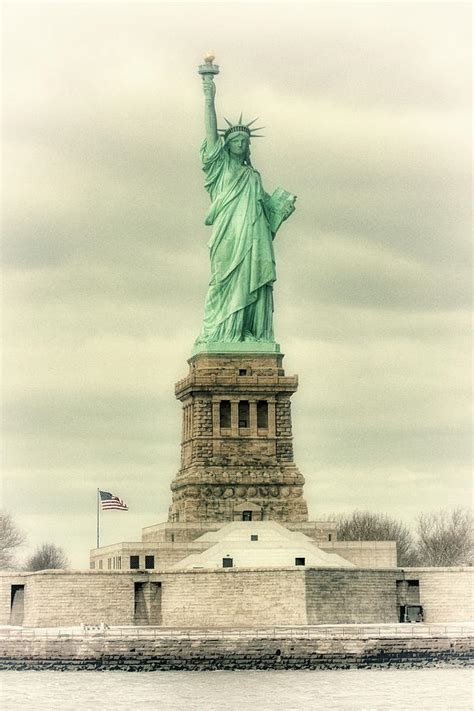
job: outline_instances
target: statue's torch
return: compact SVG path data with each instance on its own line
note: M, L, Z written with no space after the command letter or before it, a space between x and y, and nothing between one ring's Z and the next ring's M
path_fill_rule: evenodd
M215 56L211 52L207 52L204 58L204 64L199 65L198 72L202 77L204 82L208 82L213 81L213 77L219 73L219 66L213 63Z

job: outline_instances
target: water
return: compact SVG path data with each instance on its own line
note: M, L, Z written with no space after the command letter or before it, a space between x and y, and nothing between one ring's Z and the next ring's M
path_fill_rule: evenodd
M302 711L306 710L375 711L416 709L460 711L474 708L473 700L472 671L468 669L446 667L422 669L379 669L357 670L197 672L52 672L46 671L0 672L0 698L2 711L17 711L22 709L56 711L134 710L151 709L155 711L243 711L253 707L258 711Z

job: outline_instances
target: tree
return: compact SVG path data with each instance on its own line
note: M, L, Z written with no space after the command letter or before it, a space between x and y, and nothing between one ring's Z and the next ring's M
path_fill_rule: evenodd
M416 565L416 554L412 535L408 527L401 522L385 514L357 510L349 514L338 514L332 519L336 521L336 530L338 539L344 541L364 540L369 541L373 540L382 541L397 541L397 562L399 566Z
M427 566L472 566L474 557L474 532L472 512L466 509L458 508L451 511L441 510L437 512L419 514L417 521L417 552L420 563Z
M25 563L25 570L34 571L49 569L57 569L69 567L69 562L62 548L51 543L39 545L36 550Z
M25 537L22 531L18 528L10 514L0 510L0 569L5 569L14 567L14 553L16 549L24 543Z

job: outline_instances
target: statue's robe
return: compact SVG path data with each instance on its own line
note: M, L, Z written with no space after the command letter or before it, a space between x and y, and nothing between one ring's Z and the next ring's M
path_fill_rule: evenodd
M207 143L205 139L201 148L201 158L206 176L205 187L211 198L211 205L204 222L214 228L209 243L211 266L211 278L206 300L203 327L197 342L224 342L248 340L273 341L273 306L272 285L276 278L275 259L268 213L269 197L263 190L260 174L250 166L244 164L236 173L232 171L231 159L220 140L211 151L207 151Z

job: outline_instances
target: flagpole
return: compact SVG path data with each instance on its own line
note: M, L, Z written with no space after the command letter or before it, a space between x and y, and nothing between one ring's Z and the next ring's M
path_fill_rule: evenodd
M100 546L100 523L99 525L100 517L100 495L99 491L100 492L99 488L97 488L97 519L96 536L96 540L97 544L96 547L99 548Z

